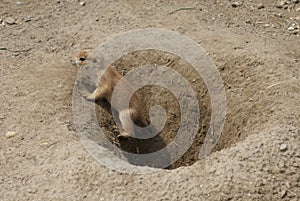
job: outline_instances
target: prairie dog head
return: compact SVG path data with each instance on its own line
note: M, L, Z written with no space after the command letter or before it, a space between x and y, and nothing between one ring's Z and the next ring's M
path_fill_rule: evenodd
M89 83L92 85L96 84L98 78L104 74L104 68L101 57L101 54L96 51L93 49L84 49L82 50L76 54L75 54L71 60L72 65L79 69L82 75L82 79L85 83Z
M91 58L93 50L91 49L83 49L85 50L81 50L79 53L75 54L71 60L72 65L76 67L81 67L85 61L89 59L90 58Z

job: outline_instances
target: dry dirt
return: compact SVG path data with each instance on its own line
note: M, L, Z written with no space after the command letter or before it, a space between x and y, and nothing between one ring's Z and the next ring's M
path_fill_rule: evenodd
M241 1L235 2L227 0L211 1L137 1L133 0L121 1L103 1L87 0L83 7L77 0L43 1L19 1L1 0L0 7L0 59L1 109L0 120L0 200L211 200L300 200L300 194L300 70L300 42L299 38L300 8L298 1L288 1L274 2L263 0ZM188 65L174 56L143 52L137 56L133 54L116 62L120 71L126 71L146 61L164 64L182 72L189 81L196 79L192 86L197 92L201 111L205 111L202 117L198 136L190 150L178 161L166 170L162 170L154 174L140 175L133 175L116 172L101 165L89 155L82 145L73 125L72 114L72 91L77 71L70 63L70 57L80 49L88 47L94 47L114 35L133 29L151 27L169 29L186 35L199 43L207 51L219 70L225 85L227 104L227 112L225 126L220 140L214 152L204 159L197 161L197 152L205 134L210 115L209 95L200 77L194 77L193 72L184 70ZM178 106L163 89L146 88L141 91L149 101L148 108L152 104L160 103L170 109L169 123L161 135L164 143L173 138L179 118L177 114ZM108 132L114 133L109 112L102 116L98 115L99 122ZM9 131L16 132L16 136L8 138L4 135ZM150 146L141 152L153 151ZM288 147L284 150L279 150L283 144Z

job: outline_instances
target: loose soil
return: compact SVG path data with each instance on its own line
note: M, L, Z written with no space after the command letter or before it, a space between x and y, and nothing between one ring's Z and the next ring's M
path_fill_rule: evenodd
M2 0L0 4L0 59L1 109L0 120L0 200L182 200L300 200L300 194L300 104L300 48L299 32L300 16L300 4L295 1L284 1L284 5L278 7L278 3L260 0L232 2L228 0L210 1L137 1L133 0L121 1L98 1L90 0L83 6L76 0L44 1L14 1ZM142 64L153 63L165 65L178 71L187 79L196 93L201 113L200 124L198 134L192 146L185 155L169 167L154 174L134 175L116 172L101 165L84 149L74 128L72 110L72 92L77 71L70 63L71 56L83 48L94 47L116 34L134 29L151 27L168 29L184 34L200 44L207 51L217 67L224 82L227 101L227 109L225 125L220 139L213 153L198 161L198 153L207 131L210 118L210 98L204 83L183 59L166 53L151 51L134 52L119 59L115 64L120 72L125 73ZM120 146L127 151L145 153L152 152L166 145L175 137L180 119L178 103L170 92L157 86L142 87L139 91L147 102L146 108L159 104L167 110L168 119L165 127L161 132L159 141L140 141L122 142ZM107 109L107 103L98 103L97 109L99 124L112 142L117 142L115 138L118 132ZM6 138L5 134L10 131L18 132L13 138ZM282 143L288 148L280 150Z

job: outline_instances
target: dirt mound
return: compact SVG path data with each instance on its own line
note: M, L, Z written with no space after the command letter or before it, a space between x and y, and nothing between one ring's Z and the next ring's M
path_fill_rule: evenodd
M3 0L0 6L0 36L5 40L0 41L1 112L0 117L0 200L105 200L299 200L300 190L299 166L300 162L299 143L300 96L299 67L300 50L299 29L300 4L295 1L282 1L272 4L267 1L180 1L86 1L84 5L74 0L46 1L13 1ZM196 92L201 112L199 132L192 146L184 156L168 168L174 170L162 170L154 174L142 175L133 175L116 172L101 165L84 149L74 128L72 112L72 92L77 71L69 62L70 55L83 48L96 46L112 35L133 29L155 27L173 30L188 36L205 48L216 65L224 82L227 101L226 121L222 135L213 153L198 162L198 152L208 129L207 125L210 119L210 98L205 85L186 62L173 55L154 52L136 52L122 58L115 63L119 71L125 73L144 62L156 62L174 68L186 78ZM160 135L162 140L157 142L140 142L123 148L135 153L137 144L139 152L146 153L158 149L168 143L176 133L180 116L177 103L171 93L161 87L143 87L140 92L150 103L147 107L158 104L167 108L168 123ZM106 131L108 138L114 142L115 131L109 114L101 104L97 109L99 123ZM14 136L6 139L5 134L10 131L16 132Z

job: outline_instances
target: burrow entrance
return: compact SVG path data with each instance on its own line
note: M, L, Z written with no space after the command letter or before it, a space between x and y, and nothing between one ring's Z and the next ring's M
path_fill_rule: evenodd
M127 152L138 154L145 154L154 152L163 148L173 140L177 134L180 124L180 108L178 102L172 93L166 89L159 86L145 86L137 91L143 98L145 103L145 116L151 106L158 105L162 106L167 111L167 121L162 131L155 137L145 140L131 138L127 139L118 139L119 129L118 129L110 111L110 107L108 103L104 101L97 102L96 111L98 120L100 127L110 142L119 148ZM171 68L181 74L189 83L197 96L200 111L200 115L198 132L191 146L185 154L178 160L165 169L175 169L182 166L190 166L199 160L198 155L209 127L211 115L211 110L210 97L206 86L203 80L192 66L182 59L175 55L155 50L141 51L133 52L119 59L113 64L118 71L124 75L131 70L142 65L155 64L166 66ZM235 58L232 60L225 58L216 61L216 65L219 70L225 85L226 95L230 91L227 100L227 115L225 124L222 135L214 151L220 150L233 144L243 139L247 134L247 130L251 130L249 123L254 115L248 114L255 106L250 102L243 104L239 106L240 102L244 100L241 97L244 92L238 86L243 84L243 80L245 80L245 76L253 77L253 74L247 73L247 66L260 65L255 59L245 58ZM235 99L238 95L240 97Z

